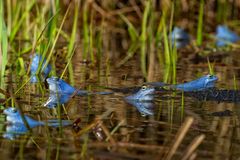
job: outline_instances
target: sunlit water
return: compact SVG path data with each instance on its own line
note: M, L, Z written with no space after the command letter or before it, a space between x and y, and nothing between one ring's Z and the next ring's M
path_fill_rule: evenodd
M206 135L204 140L195 152L197 155L198 159L236 159L240 155L239 148L240 133L239 130L239 104L235 103L220 103L212 101L199 101L192 97L185 97L182 99L181 95L168 92L160 94L153 102L147 104L145 112L141 112L141 108L137 108L125 101L124 97L132 93L117 93L110 95L96 95L84 97L74 96L61 110L63 119L69 119L73 121L80 120L77 126L57 127L52 127L42 126L33 128L31 134L29 131L19 134L8 132L11 128L7 126L4 120L4 115L1 114L1 143L0 154L2 159L88 159L92 158L99 159L149 159L158 158L164 155L167 149L174 141L175 135L186 117L190 116L194 118L193 124L174 155L174 158L181 158L185 152L187 147L193 140L197 136L201 134ZM131 60L120 68L109 67L109 72L106 66L99 70L96 68L87 67L74 61L75 70L74 74L75 80L75 87L88 89L91 88L96 91L103 91L107 90L96 86L107 86L119 88L122 87L141 86L144 81L139 66L139 60ZM49 109L44 106L49 94L43 83L39 84L28 84L17 96L17 100L22 107L26 114L30 115L36 119L44 120L57 118L57 108L53 109ZM230 89L234 89L234 74L239 85L239 60L237 60L238 54L223 57L220 61L214 63L215 73L220 79L216 87ZM179 60L177 71L177 82L188 81L202 75L208 74L208 66L206 58L202 62L194 63L185 57ZM152 79L154 81L163 81L163 78L167 71L156 65ZM213 116L212 112L223 111L227 109L234 112L229 116ZM99 123L82 134L79 135L79 131L86 128L98 120ZM14 90L20 87L18 78L14 78L13 85ZM113 132L111 138L106 134ZM100 122L103 126L98 126ZM146 113L152 113L147 116Z

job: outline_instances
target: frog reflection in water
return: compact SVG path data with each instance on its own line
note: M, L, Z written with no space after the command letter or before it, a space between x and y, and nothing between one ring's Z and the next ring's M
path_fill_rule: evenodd
M19 124L19 123L17 124L10 124L6 125L6 129L4 133L3 134L3 138L11 140L13 140L20 136L25 134L29 132L28 128L23 124Z
M162 87L166 86L172 89L178 90L186 92L197 91L201 91L206 89L213 88L215 87L215 83L218 79L217 76L208 74L208 75L203 76L198 79L184 83L180 84L173 85L165 84L161 82L150 82L146 84L149 84L156 87Z
M151 102L154 98L154 94L155 90L153 87L144 85L138 92L132 95L125 97L126 102L132 105L137 108L137 109L141 114L142 116L153 115L153 103Z
M67 120L61 120L61 124L60 123L59 124L60 120L57 119L53 120L49 120L45 122L41 121L38 121L33 119L26 115L24 115L24 116L26 120L29 125L29 127L33 128L33 127L45 125L50 126L57 127L61 125L64 126L72 124L71 123L71 122ZM15 108L14 107L10 107L6 109L5 108L3 112L6 116L6 120L11 124L17 124L21 125L25 123L24 122L21 116L19 111Z
M71 95L67 94L59 94L55 93L51 93L50 92L49 97L47 101L44 105L45 107L52 108L58 105L64 104L66 103L72 98Z

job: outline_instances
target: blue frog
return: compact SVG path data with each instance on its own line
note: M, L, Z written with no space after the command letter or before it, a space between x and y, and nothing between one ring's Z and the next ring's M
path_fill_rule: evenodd
M227 26L223 25L219 25L217 26L216 37L217 38L216 45L217 47L221 47L226 45L230 43L234 43L240 40L240 37L234 32L230 30Z
M208 75L203 76L198 79L188 82L180 84L172 85L171 84L170 88L179 90L187 92L190 91L199 91L215 87L215 83L218 79L217 76L208 74Z
M173 48L175 44L176 48L182 48L189 44L190 40L190 36L182 29L178 27L174 27L174 28L170 36L170 37L172 44Z
M71 125L71 121L67 120L61 120L61 124L59 123L60 121L58 119L54 120L42 121L35 120L26 115L24 115L25 119L27 122L30 128L34 128L33 127L45 125L50 126L57 127L61 125L63 126L70 125ZM17 124L24 125L24 122L20 114L19 110L14 107L11 107L4 109L3 113L6 115L6 120L11 124Z
M43 68L46 63L46 59L43 59L43 57L39 54L35 53L33 56L31 65L30 66L31 82L34 83L38 82L38 78L36 74L37 74L38 69L41 62L43 60L42 67L40 70L40 75L43 75L44 80L49 74L51 70L51 66L49 63L43 70Z
M187 92L194 91L200 91L211 88L215 87L215 84L218 79L218 77L217 76L208 74L208 75L203 76L198 79L184 83L174 85L168 84L161 82L148 82L145 84L151 85L155 87L158 87L168 89L172 89L179 90Z
M79 90L75 88L66 82L62 79L55 77L49 77L51 78L47 78L47 82L49 86L49 89L51 93L64 94L70 94L70 95L74 93L75 91L76 95L82 96L89 95L99 94L104 95L111 94L114 92L91 92L84 90Z
M128 96L124 98L127 100L136 101L152 101L154 99L154 95L155 89L153 87L145 85L143 85L140 90L136 93Z
M88 95L88 91L84 90L78 90L74 88L74 87L70 85L62 79L61 79L57 77L49 77L51 78L47 78L47 82L49 87L49 89L51 93L62 94L73 94L75 91L77 95Z

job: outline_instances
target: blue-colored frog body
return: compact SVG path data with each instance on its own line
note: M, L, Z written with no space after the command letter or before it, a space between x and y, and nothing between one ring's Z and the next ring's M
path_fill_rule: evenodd
M176 48L182 48L186 46L188 43L189 45L190 40L190 36L182 29L178 27L174 27L174 28L170 36L171 42L172 42L172 46L174 46L175 44Z
M87 95L88 93L88 91L84 90L78 90L74 88L74 87L70 85L62 79L55 77L49 77L51 78L47 78L47 84L48 82L50 92L60 94L73 94L75 91L77 95Z
M38 82L37 75L36 75L40 64L42 60L43 60L43 62L39 73L43 75L44 79L47 77L51 70L51 65L49 64L43 69L44 66L46 62L46 59L43 59L43 58L39 53L38 55L37 53L33 55L32 62L30 67L31 77L31 82L34 83Z
M74 93L75 91L76 93L76 94L80 96L89 95L99 94L104 95L111 94L114 92L89 92L85 90L79 90L75 88L66 82L62 79L55 77L49 77L51 78L47 78L47 82L49 86L49 89L51 93L64 94L70 94L70 95Z
M215 83L218 79L217 76L208 74L208 75L203 76L198 79L188 82L180 84L175 85L171 85L171 88L174 89L175 89L187 92L190 91L198 91L207 89L215 87Z
M208 75L203 76L198 79L184 83L180 84L173 85L162 83L164 82L147 82L146 84L156 87L164 88L165 87L171 89L179 90L187 92L190 91L199 91L215 87L215 84L218 79L217 76L208 74Z
M218 25L220 26L217 26L216 36L217 40L216 42L216 46L221 47L226 45L230 43L234 43L240 40L240 37L234 32L230 30L227 26L223 25Z

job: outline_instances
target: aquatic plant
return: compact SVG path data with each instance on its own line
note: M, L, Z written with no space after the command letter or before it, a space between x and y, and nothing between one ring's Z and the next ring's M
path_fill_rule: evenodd
M201 0L200 3L199 11L198 16L198 20L197 35L197 45L200 46L202 45L203 33L203 23L204 9L204 0Z
M0 85L1 89L4 89L5 87L4 75L5 75L6 66L8 62L8 41L7 30L6 25L4 19L4 3L2 0L0 3Z

